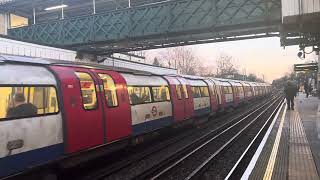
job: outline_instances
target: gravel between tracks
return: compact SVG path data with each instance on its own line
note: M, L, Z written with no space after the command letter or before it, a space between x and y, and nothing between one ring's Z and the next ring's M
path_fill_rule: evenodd
M196 133L189 137L182 140L171 146L170 146L163 150L154 154L151 156L141 161L135 163L129 167L103 179L108 180L120 180L131 179L149 167L152 166L156 165L161 161L165 159L175 153L176 150L197 139L203 135L209 132L209 131L218 127L225 123L226 123L226 119L230 120L236 115L241 113L244 109L241 108L232 113L232 115L227 115L231 117L223 117L215 119L211 119L212 121L205 127L201 127L201 131L197 131ZM245 108L248 109L252 108L258 104L252 104L249 106Z

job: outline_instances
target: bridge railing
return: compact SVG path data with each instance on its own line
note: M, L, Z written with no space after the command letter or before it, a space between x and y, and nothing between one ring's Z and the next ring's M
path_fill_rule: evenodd
M272 25L281 21L281 0L173 0L141 6L123 9L92 15L77 17L45 23L32 25L24 27L12 29L8 31L9 36L23 40L61 46L73 46L86 44L109 43L113 43L133 41L138 39L174 37L178 35L183 35L202 34L214 32L218 32L223 35L223 31L231 31L237 28L245 29L249 27L258 27Z

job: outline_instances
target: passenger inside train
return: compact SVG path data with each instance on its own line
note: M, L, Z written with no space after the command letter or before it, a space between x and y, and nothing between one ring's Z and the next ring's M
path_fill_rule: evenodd
M14 98L14 107L9 108L7 112L7 118L18 117L28 116L32 116L37 114L37 107L34 105L30 103L26 103L26 100L24 94L20 93L16 93L18 94L15 94L13 100Z

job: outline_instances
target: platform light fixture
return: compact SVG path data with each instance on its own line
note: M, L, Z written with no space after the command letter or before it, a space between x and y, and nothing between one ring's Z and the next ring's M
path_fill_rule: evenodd
M48 11L52 10L65 8L69 6L65 4L61 4L61 5L54 6L43 9L47 11Z

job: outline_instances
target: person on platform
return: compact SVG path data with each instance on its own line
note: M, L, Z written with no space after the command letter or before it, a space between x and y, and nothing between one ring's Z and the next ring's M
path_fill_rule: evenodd
M32 116L37 115L37 107L30 103L26 103L24 94L20 93L18 93L14 95L14 101L15 107L9 108L7 112L7 118L17 117L21 117Z
M306 80L304 84L304 89L306 94L306 98L308 98L309 94L309 92L310 88L308 83Z
M297 94L297 87L292 81L288 81L285 86L284 90L287 103L287 107L289 111L291 109L294 110L294 98Z

